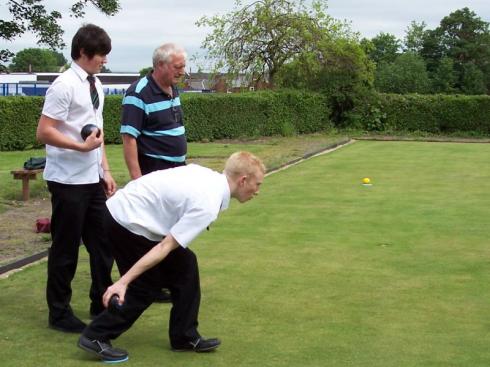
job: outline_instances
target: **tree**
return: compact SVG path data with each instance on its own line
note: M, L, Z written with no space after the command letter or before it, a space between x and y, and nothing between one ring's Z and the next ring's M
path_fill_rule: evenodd
M398 93L402 94L409 93L428 93L430 89L430 81L426 70L426 66L422 57L414 53L409 52L399 55L393 63L383 63L377 67L375 85L378 91L386 93Z
M284 88L305 89L309 89L323 93L331 97L346 93L354 90L356 85L371 86L374 79L374 66L365 54L362 48L356 40L350 39L337 39L335 40L324 40L318 43L316 49L299 54L293 61L283 66L280 70L277 76L277 85Z
M426 32L425 27L426 29L426 24L423 20L420 24L413 20L410 25L405 32L406 33L403 46L404 50L410 52L419 53L423 47L424 37Z
M277 84L282 87L298 89L308 89L323 93L328 97L333 108L332 119L338 123L344 120L346 113L352 109L359 97L371 91L374 78L374 64L369 59L356 38L345 38L333 39L325 38L317 44L316 49L298 55L295 60L283 66L277 76Z
M26 32L31 32L35 34L38 40L37 45L46 45L53 50L65 47L62 37L64 33L59 24L62 14L58 11L54 11L48 12L43 4L44 0L6 0L8 11L12 18L9 20L0 19L0 39L7 41L12 41ZM83 17L85 14L84 9L88 2L104 13L111 16L116 14L120 10L119 0L80 0L73 4L70 9L70 15L76 17ZM0 69L5 69L5 64L15 55L7 49L0 49Z
M15 72L58 72L60 68L66 64L66 60L63 55L49 49L27 48L17 53L9 67L9 70Z
M489 23L484 21L466 7L460 10L458 10L443 18L438 29L440 33L441 43L445 50L445 54L461 65L467 62L472 62L479 66L483 63L488 63L490 54L489 34Z
M426 63L428 72L432 73L436 71L439 65L439 63L444 56L444 49L440 41L440 31L436 29L437 30L430 30L426 31L423 37L423 42L422 49L418 52L424 59Z
M455 64L455 68L460 74L459 78L462 90L471 91L475 92L480 89L475 85L480 84L474 80L475 84L470 88L465 84L469 82L464 80L468 73L474 77L478 79L476 69L482 73L481 79L490 78L490 38L489 23L484 21L480 18L472 11L466 7L452 13L448 16L443 18L438 29L441 35L441 43L445 50L445 55L453 59ZM484 87L490 91L490 85Z
M452 59L448 57L443 57L440 62L437 68L432 76L432 91L436 93L450 94L455 92L455 87L457 79L454 70L454 63Z
M463 8L452 13L442 19L439 26L435 30L427 32L424 38L424 42L421 54L426 60L429 72L434 73L438 68L439 64L444 57L452 58L454 65L454 69L457 79L456 87L462 91L464 83L468 83L468 81L463 81L465 74L474 75L474 67L481 71L487 92L490 91L490 38L489 23L484 21L480 18L472 11L467 8ZM467 63L474 65L466 68ZM469 90L466 85L465 90ZM469 89L473 90L473 86Z
M140 77L142 77L146 76L149 72L153 70L153 67L151 66L147 67L146 67L140 70L139 73Z
M68 62L66 58L64 57L63 53L51 50L56 58L56 65L60 66L64 66L68 64Z
M476 95L481 94L485 94L487 90L486 89L483 72L473 63L466 63L463 68L463 72L461 80L461 89L465 94Z
M326 0L313 0L310 8L305 4L305 0L258 0L242 8L240 0L236 0L235 9L230 13L209 18L204 16L196 24L200 27L212 27L212 32L206 36L201 48L208 49L208 57L216 61L216 70L226 69L229 74L234 75L241 73L248 75L253 82L265 81L273 88L275 76L282 66L298 55L313 48L324 37L344 34L350 32L345 24L335 20L325 13L326 5Z
M368 40L363 40L364 48L368 51L368 55L376 64L385 63L389 63L394 62L396 58L401 47L401 43L394 35L387 33L381 32L375 37L370 40L370 44ZM369 45L367 47L366 43Z

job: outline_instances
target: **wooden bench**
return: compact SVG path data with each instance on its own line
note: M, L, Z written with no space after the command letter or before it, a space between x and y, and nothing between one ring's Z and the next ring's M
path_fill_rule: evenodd
M31 170L22 169L18 170L15 170L11 171L11 175L12 174L14 179L17 179L22 180L22 197L24 201L25 201L29 200L29 196L30 192L29 187L29 181L37 179L37 174L43 172L43 169L35 169Z

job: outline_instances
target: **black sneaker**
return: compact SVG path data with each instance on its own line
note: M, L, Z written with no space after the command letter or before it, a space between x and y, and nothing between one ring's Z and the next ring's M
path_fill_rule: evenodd
M208 352L213 350L217 348L221 344L220 340L216 338L212 338L208 339L199 338L194 341L190 341L186 343L177 345L172 345L172 350L178 352L188 351L203 352Z
M56 330L69 333L76 333L80 334L85 328L86 324L79 319L75 315L70 315L70 316L59 320L55 322L49 322L49 327Z
M161 291L156 294L155 298L155 302L160 303L167 303L171 302L171 296L170 292L166 289L162 289Z
M78 342L78 346L82 349L95 355L103 361L109 363L116 363L123 362L128 360L128 354L124 349L113 348L109 341L105 341L93 340L81 335Z

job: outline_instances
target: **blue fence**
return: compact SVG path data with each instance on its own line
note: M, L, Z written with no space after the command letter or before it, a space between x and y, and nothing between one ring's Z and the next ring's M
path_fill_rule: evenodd
M47 89L49 88L49 84L43 83L38 83L35 82L31 83L0 83L0 96L13 96L17 95L26 96L45 96ZM125 88L110 88L104 87L103 90L105 95L115 95L124 94L126 90Z
M44 96L49 86L44 83L38 83L35 82L31 83L0 83L0 95L5 96L15 95L36 96Z

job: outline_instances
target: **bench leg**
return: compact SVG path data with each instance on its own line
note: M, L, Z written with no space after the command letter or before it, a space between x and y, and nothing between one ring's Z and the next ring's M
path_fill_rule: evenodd
M28 201L29 199L29 176L28 178L27 176L22 178L22 193L23 201Z

